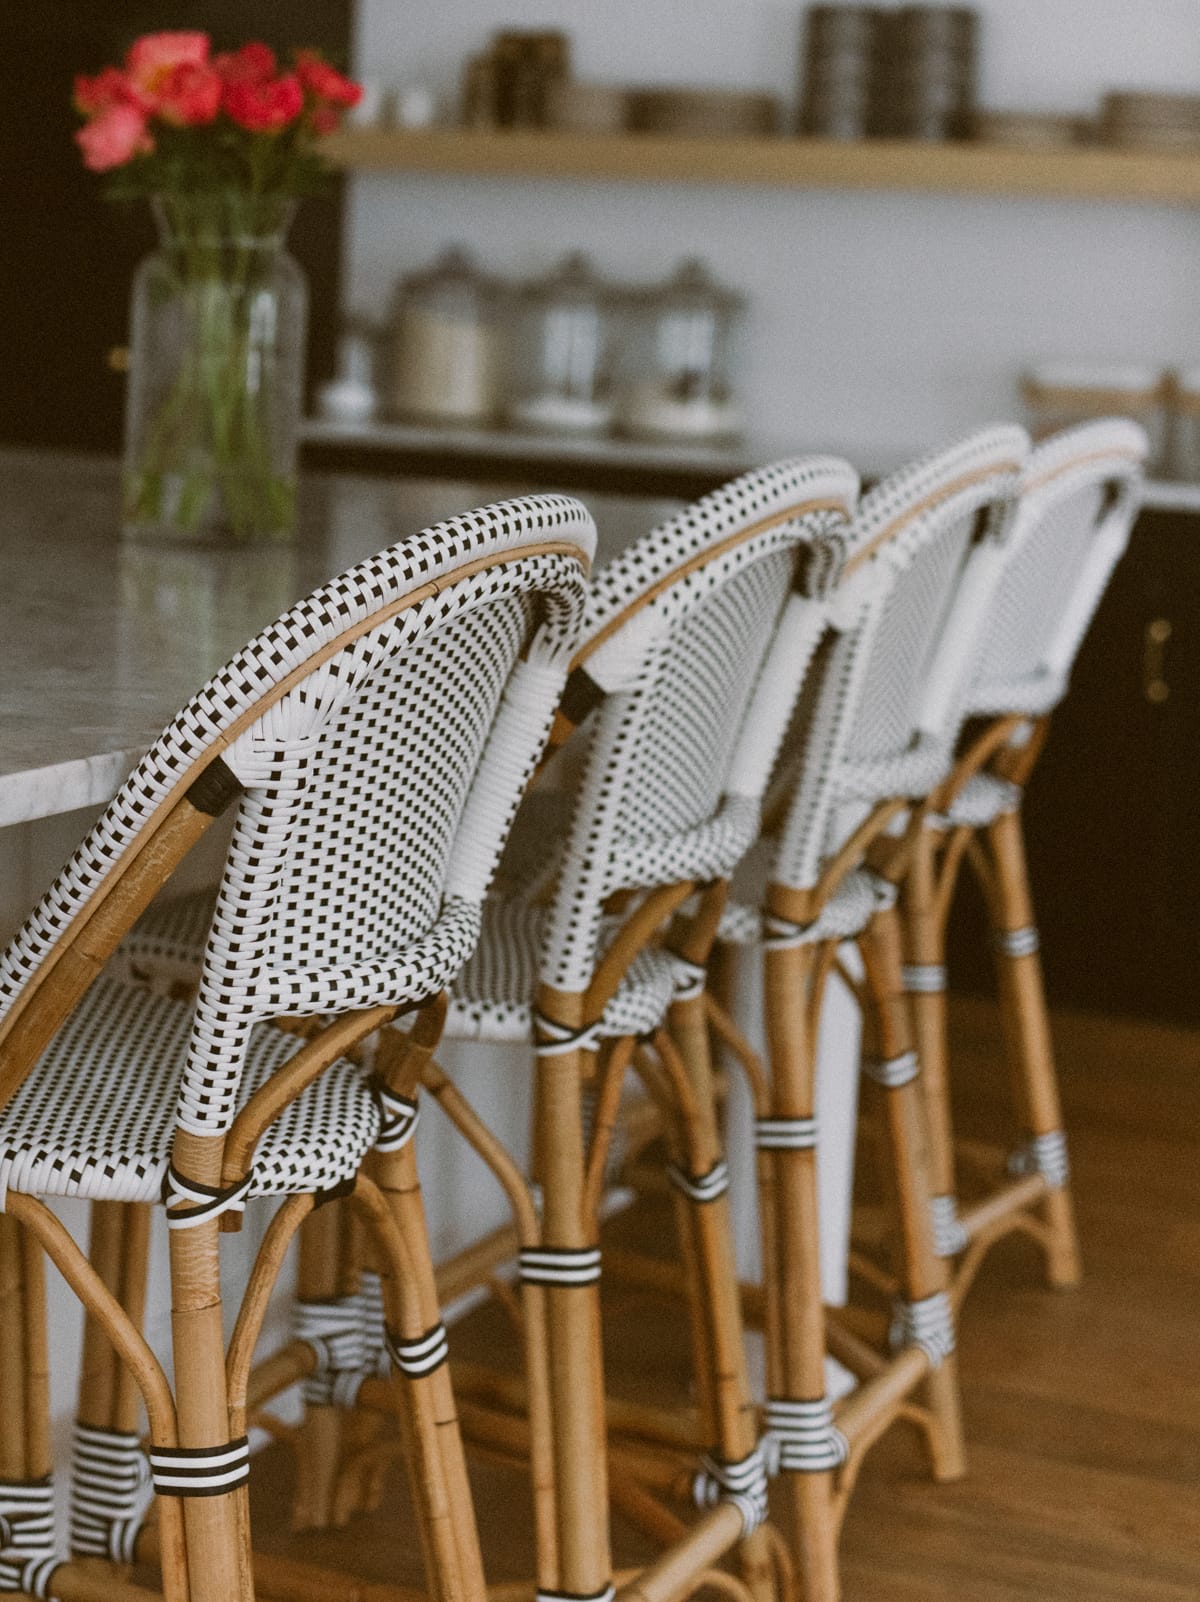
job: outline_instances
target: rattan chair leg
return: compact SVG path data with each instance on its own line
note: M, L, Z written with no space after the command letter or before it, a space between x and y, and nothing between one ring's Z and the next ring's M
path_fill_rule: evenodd
M523 1277L542 1286L557 1491L557 1574L539 1580L539 1591L588 1597L600 1594L611 1582L607 1474L597 1241L598 1220L585 1212L586 1172L581 1100L583 1082L590 1076L593 1055L583 1048L539 1052L537 1065L535 1168L543 1188L543 1240L537 1259L527 1254L522 1264Z
M695 1362L708 1366L695 1372L695 1385L702 1426L714 1460L721 1465L745 1464L752 1455L758 1460L758 1409L750 1388L727 1190L728 1181L720 1136L707 1009L703 991L674 1003L669 1014L669 1035L659 1040L660 1054L677 1054L679 1068L691 1092L681 1111L672 1154L677 1213L692 1324L698 1336L694 1341ZM752 1528L739 1544L737 1557L743 1580L753 1596L765 1600L775 1596L775 1569L765 1531ZM765 1469L757 1463L760 1489L765 1492Z
M342 1413L332 1402L319 1402L310 1395L306 1399L304 1420L294 1436L296 1483L292 1513L292 1528L297 1531L328 1528L333 1521L333 1502L341 1453ZM340 1254L344 1224L340 1205L335 1204L317 1211L300 1228L297 1297L301 1303L329 1302L338 1295Z
M175 1391L180 1448L216 1451L228 1446L230 1438L218 1252L219 1218L172 1230L169 1238ZM183 1510L191 1602L250 1602L254 1595L248 1535L245 1486L219 1494L193 1494L184 1496ZM193 1180L217 1188L221 1181L221 1137L196 1137L177 1130L171 1159L176 1169Z
M29 1460L27 1376L25 1363L27 1322L30 1316L27 1308L25 1269L20 1226L11 1218L0 1214L0 1410L4 1422L0 1432L0 1480L18 1482L31 1478Z
M411 1470L415 1477L428 1478L430 1453L435 1453L450 1509L450 1527L455 1546L458 1590L453 1589L443 1574L445 1602L482 1601L486 1594L483 1564L448 1364L445 1330L441 1323L434 1267L429 1250L427 1229L414 1148L410 1143L397 1151L373 1154L370 1165L371 1176L383 1196L406 1250L406 1301L416 1309L402 1333L405 1344L396 1346L391 1354L399 1372L397 1384L415 1400L418 1391L421 1405L415 1409L416 1427L409 1427ZM422 1426L426 1415L434 1424L432 1432Z
M992 911L1003 1024L1020 1107L1029 1139L1024 1158L1027 1167L1045 1177L1047 1190L1041 1209L1048 1231L1046 1258L1048 1282L1061 1289L1076 1286L1081 1279L1081 1261L1068 1174L1061 1108L1019 810L1000 815L987 829L987 844L994 866Z
M899 1269L904 1299L901 1308L904 1340L923 1348L932 1368L925 1388L930 1420L926 1432L934 1478L945 1481L963 1476L966 1466L947 1263L937 1254L930 1174L928 1125L902 972L902 937L899 913L893 906L877 912L859 938L873 1010L878 1056L866 1070L882 1086L899 1216Z
M793 1455L781 1447L778 1462L792 1524L793 1550L806 1602L836 1602L841 1595L837 1550L840 1519L835 1500L835 1469L844 1456L845 1443L831 1426L826 1401L824 1316L821 1292L814 1109L816 1043L810 990L820 959L819 946L768 947L764 953L766 1029L772 1070L770 1119L795 1130L795 1138L787 1145L759 1147L759 1163L771 1201L771 1227L763 1234L764 1280L768 1286L766 1333L768 1428L784 1417L787 1408L815 1420L808 1451Z
M921 1067L921 1083L927 1106L930 1178L935 1198L948 1198L952 1209L957 1192L948 1072L944 922L938 872L939 833L928 825L915 832L908 869L901 888L901 909L904 928L904 984L909 997L914 1034Z

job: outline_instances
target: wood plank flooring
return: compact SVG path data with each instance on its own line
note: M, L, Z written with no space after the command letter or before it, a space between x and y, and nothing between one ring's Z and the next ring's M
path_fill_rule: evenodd
M842 1538L846 1602L1196 1602L1200 1597L1200 1034L1078 1015L1059 1015L1054 1028L1072 1149L1086 1280L1077 1293L1045 1290L1034 1248L1016 1238L993 1251L968 1301L960 1339L970 1473L959 1485L935 1486L928 1480L914 1435L896 1428L868 1456ZM256 1464L254 1503L258 1546L349 1568L365 1577L421 1584L413 1535L397 1512L403 1489L390 1483L386 1509L338 1531L294 1537L286 1530L290 1464L286 1451L275 1447ZM683 1323L675 1309L626 1293L610 1358L613 1386L683 1397L687 1367ZM1002 1126L1005 1082L990 1003L960 1000L953 1008L952 1033L963 1131L994 1136ZM476 1484L491 1580L528 1576L531 1546L522 1483L506 1470L480 1464ZM451 1346L466 1356L506 1340L493 1314L484 1312L456 1329ZM617 1522L618 1563L642 1561L645 1544Z

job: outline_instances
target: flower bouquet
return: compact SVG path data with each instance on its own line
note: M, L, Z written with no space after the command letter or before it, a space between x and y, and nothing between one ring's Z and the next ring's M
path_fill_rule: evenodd
M285 234L298 198L319 188L326 171L318 146L362 92L313 50L297 50L286 66L266 44L251 42L232 52L213 55L207 34L190 32L144 35L133 44L123 65L75 79L75 105L86 121L75 136L88 169L106 174L114 198L151 198L161 246L138 270L134 285L123 485L123 522L127 535L185 542L287 538L295 527L297 431L302 398L306 292L301 270L284 250Z

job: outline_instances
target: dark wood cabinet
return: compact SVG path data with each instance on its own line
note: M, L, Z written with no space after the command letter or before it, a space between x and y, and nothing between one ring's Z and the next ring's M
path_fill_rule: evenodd
M0 299L4 307L4 360L0 364L0 443L115 450L120 446L125 382L113 355L126 344L130 279L138 259L154 245L154 230L145 204L113 205L104 200L101 179L84 170L72 137L79 124L71 105L73 76L121 60L134 36L166 27L204 29L221 49L260 37L278 48L313 44L344 61L349 50L353 0L181 0L169 13L145 0L41 0L37 5L7 5L0 26ZM288 244L308 275L310 295L309 386L333 372L339 293L341 182L334 181L329 195L301 205Z
M1026 834L1048 993L1052 1005L1194 1024L1200 1022L1200 515L1148 510L1141 515L1077 661L1068 697L1058 711L1025 803ZM950 932L952 986L980 990L990 984L981 913L966 876Z

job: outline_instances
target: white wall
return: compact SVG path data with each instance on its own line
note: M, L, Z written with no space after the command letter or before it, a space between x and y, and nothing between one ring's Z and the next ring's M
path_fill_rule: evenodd
M618 279L658 279L682 253L703 252L717 275L750 297L741 369L750 426L764 440L847 449L865 466L880 467L962 427L1014 412L1016 374L1030 358L1065 355L1175 362L1200 359L1195 270L1200 227L1194 214L1157 207L941 196L405 176L358 177L351 193L347 304L379 314L399 274L426 263L446 241L464 241L491 269L512 277L540 271L567 248L586 248L603 271ZM396 0L361 0L356 70L388 83L425 81L453 107L460 64L500 26L561 26L571 34L577 76L624 83L664 82L765 87L794 101L803 7L762 0L467 0L436 9ZM1194 89L1200 82L1200 0L983 0L982 100L985 105L1087 111L1110 86Z

